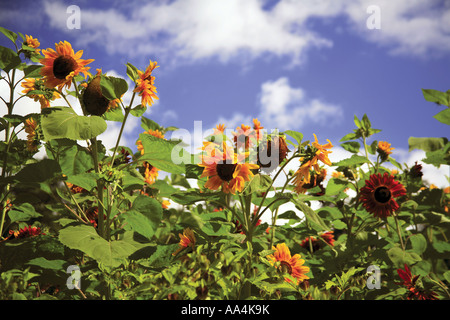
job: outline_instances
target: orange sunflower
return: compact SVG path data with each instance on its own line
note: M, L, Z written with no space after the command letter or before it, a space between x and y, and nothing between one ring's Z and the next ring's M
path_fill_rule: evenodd
M186 228L183 232L183 234L179 234L180 239L179 246L179 247L172 255L176 256L179 252L188 247L194 248L195 247L196 239L194 233L190 228Z
M80 73L83 73L86 79L90 67L86 67L86 65L94 61L94 59L81 59L84 50L80 50L75 54L70 43L66 41L60 42L55 44L56 51L50 48L42 50L44 57L39 62L44 65L40 72L43 77L44 82L47 87L52 88L57 87L61 91L64 86L70 87L73 78Z
M29 97L35 100L33 101L39 101L42 109L50 107L50 102L61 97L58 92L54 90L46 88L43 81L39 79L31 78L26 78L20 85L25 89L21 92L25 94ZM32 91L38 91L45 92L42 94L27 94Z
M27 149L31 152L36 152L37 150L37 146L39 142L37 138L37 131L38 126L37 121L33 118L31 117L25 120L25 131L28 135L27 136Z
M134 92L138 93L142 97L141 104L144 106L152 106L153 102L153 99L159 99L156 94L157 92L154 82L155 78L152 74L153 70L159 67L156 61L152 62L150 59L149 65L144 72L137 70L139 77L136 81L136 86Z
M31 48L35 49L34 52L35 54L39 54L40 53L40 49L37 48L40 46L40 41L39 43L38 39L31 37L33 36L25 35L25 39L23 43L25 45ZM28 58L32 57L31 56L29 52L25 52L25 56Z
M311 182L311 178L315 172L316 177L323 174L323 170L319 166L319 160L324 164L331 166L332 164L328 156L328 154L333 151L327 150L333 147L332 143L327 139L328 143L324 145L319 145L317 137L314 133L315 141L311 143L308 147L306 151L306 156L301 158L300 160L302 164L298 170L294 174L293 184L297 193L301 193L305 188L302 188L306 185L309 185Z
M394 199L394 198L406 195L406 189L400 182L396 181L393 175L391 175L386 171L383 176L380 173L371 175L369 180L366 180L365 185L360 191L360 200L367 211L371 213L376 217L384 218L390 215L399 209L399 205Z
M392 155L392 150L396 149L394 148L392 148L390 143L383 141L378 142L377 151L380 156L382 161L386 161L388 158L391 153Z
M289 249L285 243L281 243L271 249L276 250L273 254L267 256L269 263L277 268L279 268L283 271L289 273L293 277L297 279L297 284L309 278L306 274L310 271L309 267L303 265L305 261L302 259L300 254L296 254L292 256ZM291 282L291 279L285 277L285 281Z
M149 163L145 161L144 161L143 165L145 169L144 175L145 179L145 182L150 185L154 183L157 180L159 173L160 170L158 168L154 167Z
M216 147L207 149L206 155L202 155L202 162L197 165L204 167L201 177L209 177L204 187L213 190L217 190L222 186L222 192L235 194L237 191L240 192L244 189L245 182L250 180L253 175L251 170L260 168L257 164L244 163L249 153L243 153L237 154L232 147L228 147L224 142L222 150Z

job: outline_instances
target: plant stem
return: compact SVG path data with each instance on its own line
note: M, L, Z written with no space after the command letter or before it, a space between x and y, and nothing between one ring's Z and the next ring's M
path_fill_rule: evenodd
M397 232L400 242L402 249L405 250L405 248L401 232L398 221L397 215L395 214L394 213L394 218L396 225Z
M121 138L122 135L124 130L125 124L129 114L130 114L132 106L135 96L136 93L134 92L130 102L130 104L129 106L125 108L125 113L120 130L113 153L111 163L111 167L114 163L114 161L117 151Z

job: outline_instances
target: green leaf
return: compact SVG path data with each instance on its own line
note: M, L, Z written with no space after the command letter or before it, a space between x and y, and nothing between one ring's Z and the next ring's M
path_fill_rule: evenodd
M126 72L129 78L134 82L139 78L138 71L137 73L138 69L135 66L128 62L126 65L127 66L127 70Z
M447 282L450 283L450 270L447 270L443 275Z
M402 267L403 267L405 263L409 265L412 265L421 260L420 256L416 253L415 252L403 251L401 248L397 247L393 247L387 251L388 256L397 268Z
M14 32L7 29L3 27L0 27L0 32L2 33L9 39L14 43L16 42L18 35Z
M61 167L62 173L68 176L83 173L93 168L93 162L92 157L86 147L83 147L77 144L77 142L72 140L66 139L56 139L49 142L49 146L46 146L47 150L47 155L50 159L54 159L54 153Z
M329 226L328 226L316 212L302 201L298 199L294 198L293 199L293 200L298 209L303 212L305 216L309 221L311 223L316 226L315 230L319 231L323 231L330 230Z
M358 119L356 115L354 115L354 122L357 128L361 129L362 125L361 126L361 121Z
M332 164L335 166L351 166L360 165L366 163L370 162L369 161L366 157L357 155L352 155L350 158L344 159L338 162Z
M367 115L365 113L362 118L362 124L363 128L367 130L371 128L371 123Z
M341 148L342 147L346 150L353 153L358 153L361 147L359 142L355 141L351 141L349 142L345 142L341 144Z
M122 95L126 93L128 89L128 85L125 79L110 76L102 75L101 76L100 85L102 93L105 98L109 100L120 99L122 98Z
M177 157L173 150L176 145L172 142L159 138L153 136L149 134L140 134L139 136L143 146L144 150L144 155L140 157L140 160L144 160L149 162L152 166L164 171L171 173L180 174L185 173L184 164L175 164L172 160L172 156Z
M130 114L136 117L140 117L144 114L147 109L147 106L141 104L131 109Z
M409 237L410 243L411 241L412 250L418 254L421 255L426 250L427 246L427 242L425 237L421 234L414 234Z
M447 142L443 148L433 151L426 152L426 158L422 160L424 163L431 164L439 168L442 164L446 165L450 165L450 142Z
M40 73L41 70L43 66L41 65L28 65L23 69L25 78L39 78L43 76Z
M108 241L104 239L97 234L96 229L91 226L85 225L79 225L75 226L69 226L60 230L59 237L59 241L66 246L72 249L79 250L83 252L100 263L101 263L107 267L119 267L126 258L137 250L136 246L131 242L124 240L118 240Z
M144 236L148 239L151 240L156 230L159 226L161 222L162 214L163 210L161 204L156 200L150 197L143 195L139 195L133 202L131 210L129 210L122 215L126 222L131 226L132 230Z
M73 140L87 140L96 137L102 133L107 129L107 125L104 119L98 116L78 116L71 108L65 107L54 107L43 109L42 112L41 125L45 141L65 138Z
M287 130L283 133L287 135L288 135L293 138L297 141L297 145L301 145L303 137L303 134L299 132L291 130Z
M391 156L390 158L389 156L388 161L396 167L401 170L403 170L402 167L402 165L393 158Z
M17 53L12 50L11 49L6 47L0 46L0 69L2 69L7 73L12 69L18 66L21 62L21 60Z
M431 89L422 89L422 92L424 97L427 101L436 103L442 105L449 106L449 96L448 92L442 92L437 90Z
M145 117L141 117L141 127L145 130L162 130L161 126L154 121Z
M29 164L26 166L14 176L12 177L13 179L24 183L39 182L44 182L53 178L60 175L61 171L61 168L57 161L49 159L44 159L36 163Z
M25 264L32 265L33 265L43 269L48 269L56 271L64 271L63 265L67 262L64 260L47 260L47 259L43 257L38 257L40 258L36 258L32 259L28 262Z
M10 223L28 221L33 218L38 218L42 216L40 213L36 212L34 206L29 203L23 203L19 205L14 205L10 211L8 211L8 215L10 219Z
M97 181L99 178L99 174L98 174L94 172L87 172L79 174L75 175L69 175L66 181L83 188L89 191L97 187Z
M199 166L195 164L186 164L185 166L186 174L186 178L199 179L201 175L203 172L204 168Z
M409 147L409 151L411 151L415 149L419 149L423 150L427 152L430 151L434 151L442 149L444 146L448 141L448 139L444 137L441 138L429 137L424 138L420 137L410 137L408 140Z
M446 108L434 116L433 117L439 121L445 124L450 125L450 108Z
M124 118L124 115L121 107L118 108L108 109L102 116L104 119L108 121L112 121L123 122Z
M332 224L335 229L342 230L347 228L347 225L343 222L340 220L334 220L333 219Z
M341 138L340 142L342 141L355 140L361 137L362 136L358 133L348 133L350 134L346 134L343 138Z

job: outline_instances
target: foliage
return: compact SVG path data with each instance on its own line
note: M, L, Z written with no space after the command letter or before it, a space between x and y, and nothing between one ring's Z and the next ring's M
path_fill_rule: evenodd
M190 155L179 140L169 140L164 136L177 128L165 128L142 115L156 97L154 69L158 66L152 61L144 72L127 62L126 72L135 88L128 88L127 80L100 74L84 77L76 72L59 79L62 86L37 86L47 81L40 49L24 35L0 27L0 32L10 40L14 49L0 47L1 80L11 87L10 96L0 97L7 111L0 120L0 132L5 138L0 143L0 215L0 299L317 299L393 299L428 298L449 299L450 249L449 188L441 189L422 180L421 164L409 167L394 160L389 144L384 144L374 138L381 129L374 129L367 115L354 117L355 129L341 139L341 147L353 154L348 158L332 164L328 158L333 146L306 139L302 133L290 130L274 135L259 136L260 124L255 120L253 129L243 124L245 143L239 146L239 128L221 144L222 129L217 126L215 134L204 142L202 152ZM381 217L374 215L364 201L364 193L375 174L392 176L405 190L396 200L389 192L390 214ZM202 156L211 156L228 143L240 154L247 155L250 145L257 147L257 167L233 162L232 177L224 178L229 167L215 167L215 176L206 174L208 165L202 162ZM410 150L419 149L427 152L423 162L438 167L449 164L450 143L446 137L410 137ZM140 117L142 132L136 138L137 152L119 142L128 117ZM423 90L424 99L446 107L434 117L442 123L449 124L449 91ZM107 129L107 121L119 121L122 126L114 148L108 151L97 137ZM21 98L50 103L39 112L21 116L14 113L15 104ZM268 150L277 155L277 168L264 169L259 152ZM92 115L86 109L85 93L92 89L90 95L106 112ZM280 257L275 245L285 243L290 251L290 261L280 258L273 264L268 256ZM16 98L14 88L32 78L35 87ZM367 270L371 266L377 267L380 284L376 289L366 285L373 275ZM399 270L408 265L415 280L402 285ZM69 102L68 96L77 97L84 113L78 115ZM53 106L55 93L67 102L67 106ZM297 265L307 279L301 281L292 270ZM133 95L128 106L121 99L130 89ZM286 172L287 165L297 162L299 170ZM324 178L331 166L336 169L328 180ZM294 204L296 211L283 209L286 203ZM18 138L22 129L28 134L27 139ZM41 149L45 158L38 160L35 156ZM158 178L159 170L168 173L164 178ZM102 79L90 87L97 75ZM384 200L378 199L378 206L385 205ZM24 78L18 79L18 71L23 72ZM264 215L270 222L260 222Z

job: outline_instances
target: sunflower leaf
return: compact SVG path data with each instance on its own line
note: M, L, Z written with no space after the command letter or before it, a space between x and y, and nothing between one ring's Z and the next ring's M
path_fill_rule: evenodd
M185 168L183 163L177 164L178 160L180 160L180 156L175 152L179 149L174 148L178 145L173 142L158 138L148 134L140 134L140 139L142 143L145 153L140 159L149 162L152 166L164 171L171 173L180 174L185 173ZM190 162L190 156L189 159Z
M102 75L101 78L100 85L103 96L109 100L120 99L121 99L122 95L126 93L128 89L128 85L125 79L110 76Z
M72 140L86 140L91 139L101 134L107 129L107 125L104 119L98 116L78 116L71 108L65 107L54 107L50 108L42 109L41 124L45 142L46 141L57 139L61 139L66 138Z

